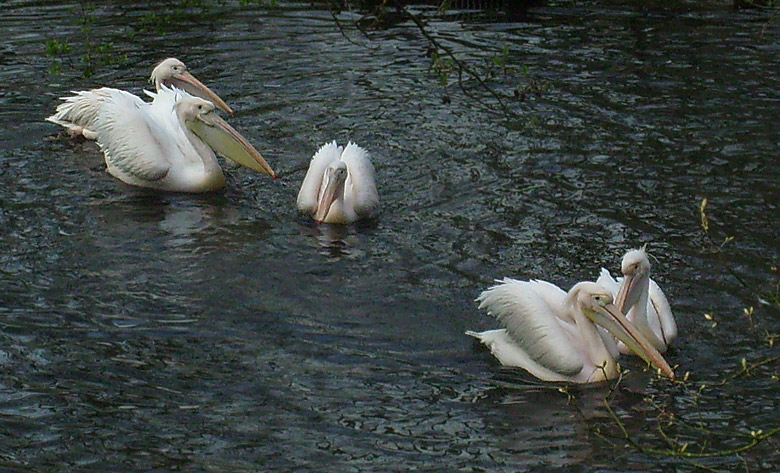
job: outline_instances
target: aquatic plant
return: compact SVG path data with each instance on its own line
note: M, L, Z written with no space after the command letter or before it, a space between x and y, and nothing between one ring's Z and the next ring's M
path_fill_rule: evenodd
M71 21L68 39L63 39L61 30L56 32L59 36L55 38L47 38L44 44L46 54L52 61L48 71L53 74L59 74L65 69L89 79L99 68L120 66L128 64L128 54L123 51L118 51L113 40L118 31L110 30L110 37L106 38L106 32L98 29L98 14L106 17L106 9L110 15L115 6L94 2L82 2L70 9ZM224 0L161 0L154 5L154 10L141 15L121 31L122 39L143 37L150 33L162 35L174 29L180 30L183 25L213 21L215 6L224 3ZM270 7L277 4L276 0L263 0L262 5Z
M115 50L114 43L110 41L97 41L93 34L93 26L96 20L96 6L89 3L80 3L78 9L74 7L70 9L79 35L79 39L73 43L78 45L76 51L70 43L57 39L49 39L44 42L45 54L53 60L49 68L49 74L61 74L62 66L66 64L73 69L78 70L83 77L88 78L95 74L96 67L126 64L128 60L127 54L118 54ZM76 53L77 57L73 58L72 53Z
M63 57L71 51L71 45L53 38L44 42L45 52L46 56L53 58L52 63L49 68L49 74L59 74L61 71Z

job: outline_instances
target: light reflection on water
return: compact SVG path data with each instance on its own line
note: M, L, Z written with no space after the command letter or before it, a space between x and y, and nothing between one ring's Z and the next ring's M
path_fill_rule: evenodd
M776 50L777 27L770 23L757 40L758 18L724 11L647 11L615 6L593 10L567 5L542 8L526 23L461 24L453 20L433 27L454 43L500 48L506 40L513 45L511 61L549 81L553 89L520 105L530 123L506 125L454 92L446 105L414 27L403 25L346 41L327 12L295 6L271 10L228 3L200 19L185 18L158 26L154 34L128 35L114 4L100 5L92 35L131 56L129 67L104 67L91 79L80 78L77 61L51 77L41 43L52 37L78 45L82 33L68 5L15 1L5 7L6 48L2 49L0 132L0 225L0 373L0 457L6 466L62 471L74 463L87 470L321 471L326 464L331 471L584 470L591 469L665 471L680 464L608 448L590 429L607 422L606 386L573 390L573 401L553 387L501 367L462 332L496 326L472 299L496 277L545 278L564 286L595 276L602 265L615 271L623 250L650 241L656 276L673 301L682 335L669 358L702 380L716 379L739 362L755 337L738 314L749 300L699 248L697 205L707 195L720 226L746 229L735 244L759 257L734 259L737 269L758 285L773 277L768 263L776 259ZM179 56L238 112L230 122L255 144L281 174L280 180L228 168L228 189L203 197L152 193L123 186L104 172L95 145L51 138L56 129L41 121L69 90L108 84L139 93L153 63L168 55ZM373 153L384 208L376 222L350 227L318 225L295 210L295 195L313 150L332 139L357 141ZM612 400L639 436L654 420L640 399L676 391L654 383L629 359L632 373ZM732 426L756 409L768 413L755 422L771 422L776 389L755 379L736 385L752 397L738 404L720 393L703 415L716 415ZM122 2L129 19L150 14L148 5ZM684 413L695 404L686 394L672 401ZM719 317L716 331L703 322L705 310Z

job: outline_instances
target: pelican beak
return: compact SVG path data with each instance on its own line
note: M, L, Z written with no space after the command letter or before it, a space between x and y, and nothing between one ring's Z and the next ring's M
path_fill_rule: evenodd
M614 303L620 311L622 313L626 313L629 308L632 304L628 304L630 299L636 300L632 296L641 278L634 274L630 275L624 276L618 291L614 299Z
M276 178L277 175L256 149L250 143L225 121L212 112L198 115L196 119L187 122L191 130L217 152L241 165Z
M316 212L314 217L316 221L320 223L323 222L329 211L331 206L336 199L339 187L339 180L329 175L324 189L321 193Z
M234 112L220 97L187 71L173 74L168 81L172 85L188 92L193 95L212 102L215 106L232 115Z
M585 310L585 315L594 322L604 327L613 335L624 343L628 348L647 362L659 369L663 374L674 380L674 373L668 363L648 339L637 330L620 311L616 305L612 304L607 304L600 307L596 310Z

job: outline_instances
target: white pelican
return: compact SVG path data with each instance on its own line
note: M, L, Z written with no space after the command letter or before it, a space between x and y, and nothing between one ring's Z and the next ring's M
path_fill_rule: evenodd
M124 182L132 185L178 192L206 192L224 187L225 179L212 148L233 161L276 178L274 172L253 146L228 124L214 113L215 107L211 102L162 85L158 93L147 92L154 100L150 103L145 103L132 94L115 89L107 88L79 92L65 100L79 107L82 100L95 105L96 111L92 124L98 143L104 153L108 172Z
M235 113L220 97L187 71L186 64L175 58L167 58L158 64L153 70L150 79L159 93L163 86L170 88L175 87L212 102L218 107L230 114ZM55 114L46 119L51 122L65 127L72 137L82 136L90 141L98 138L94 127L94 122L99 112L100 107L99 96L89 96L77 101L64 98L65 102L58 106ZM141 99L136 97L139 104L144 103ZM87 100L94 97L95 101Z
M572 287L568 294L543 281L519 281L506 278L500 283L481 293L478 299L480 309L485 309L499 320L505 328L478 333L469 331L465 334L475 337L487 346L503 365L522 368L542 380L587 383L617 378L619 372L615 357L594 324L599 324L637 353L641 357L661 370L666 376L673 378L674 374L666 361L647 339L632 326L613 303L612 295L600 285L590 282L581 282Z
M297 198L297 205L301 211L311 215L319 222L341 224L351 223L359 219L372 217L379 208L379 200L375 183L374 170L366 150L351 142L345 148L340 146L334 141L322 146L312 158Z
M677 326L668 301L660 287L649 276L651 267L647 252L644 248L628 251L623 257L621 265L621 271L624 277L617 280L613 279L608 270L602 268L600 275L597 282L609 290L615 296L615 303L640 332L648 339L659 352L665 352L670 344L677 336ZM618 343L619 352L626 354L631 353L624 344Z

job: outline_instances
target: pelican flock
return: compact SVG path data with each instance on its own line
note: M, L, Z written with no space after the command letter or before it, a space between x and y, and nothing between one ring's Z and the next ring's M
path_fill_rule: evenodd
M566 292L553 284L538 280L522 281L506 278L478 295L479 308L498 319L503 328L481 332L465 332L488 347L502 365L522 368L541 380L586 383L615 379L620 373L617 360L621 353L637 355L671 379L674 373L662 354L677 336L677 326L665 295L650 277L650 261L643 248L626 252L621 264L622 279L615 280L605 268L596 282L580 282ZM48 121L64 127L71 135L96 140L104 154L108 172L125 183L137 186L177 192L207 192L225 186L225 178L216 158L216 152L239 164L275 178L276 174L256 149L216 113L217 107L230 115L234 112L220 97L192 75L179 59L167 58L154 68L150 78L157 92L145 92L153 99L149 103L128 92L107 87L79 92L65 98ZM312 157L297 197L297 208L320 223L347 224L377 215L379 205L374 168L365 149L351 142L342 148L334 141L322 146Z
M621 341L631 350L670 378L674 377L672 369L647 338L634 327L614 304L612 294L602 286L591 282L581 282L572 287L568 293L545 281L520 281L506 278L478 296L479 307L498 319L505 328L483 332L466 331L466 334L474 337L487 346L502 365L522 368L538 378L547 381L565 381L579 383L591 383L616 378L619 374L614 340L596 328L596 323Z
M374 216L379 208L379 200L375 182L375 173L367 151L351 142L345 147L338 146L335 141L322 146L311 159L308 170L300 189L297 200L298 210L312 216L317 222L343 224L353 223L357 220Z

